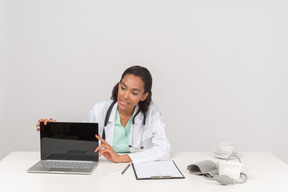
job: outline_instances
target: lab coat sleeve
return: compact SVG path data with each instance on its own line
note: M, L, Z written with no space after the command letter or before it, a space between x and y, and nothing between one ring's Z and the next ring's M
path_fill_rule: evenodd
M139 152L129 154L130 157L133 163L137 163L153 161L160 160L165 160L169 158L170 150L170 145L165 133L165 127L166 127L163 121L162 120L161 114L158 109L155 105L153 105L149 107L153 109L148 113L147 122L149 126L152 130L153 137L152 139L152 143L153 147L151 148L145 149L144 147L144 150Z

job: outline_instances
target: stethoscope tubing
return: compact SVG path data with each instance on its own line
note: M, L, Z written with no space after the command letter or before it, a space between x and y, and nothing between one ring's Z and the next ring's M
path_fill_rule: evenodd
M105 128L107 125L112 111L113 107L117 101L118 100L114 100L111 104L108 109L105 117L104 126L102 134L102 137L105 141L106 136L105 132ZM136 116L137 116L140 111L141 110L138 110L133 117L132 121L132 125L135 124L134 120ZM141 136L140 149L141 149L145 148L142 146L143 132L142 130ZM142 123L145 127L146 118L146 114L144 112L144 118ZM134 149L130 143L128 147L131 149L132 147L134 151ZM132 144L133 142L133 133L132 135Z

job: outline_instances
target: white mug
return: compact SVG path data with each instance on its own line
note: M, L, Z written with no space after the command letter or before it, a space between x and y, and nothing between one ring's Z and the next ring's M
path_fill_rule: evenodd
M234 145L230 143L223 143L225 142L221 143L213 147L214 153L216 153L218 155L228 157L234 152Z
M227 162L218 162L218 174L221 175L225 175L231 178L231 179L238 180L240 177L240 175L242 167L242 163L238 162L231 162L225 161Z

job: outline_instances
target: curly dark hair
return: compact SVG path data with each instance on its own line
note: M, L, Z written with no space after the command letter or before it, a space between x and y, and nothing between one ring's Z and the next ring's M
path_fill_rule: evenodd
M145 100L139 102L139 110L143 113L145 114L147 112L152 101L152 90L151 92L152 86L152 77L148 69L144 67L140 66L134 66L127 68L122 75L121 78L120 83L127 74L131 74L133 75L141 78L144 83L144 94L148 92L149 94ZM115 101L117 101L118 93L118 85L119 83L117 83L114 87L112 91L112 94L111 99Z

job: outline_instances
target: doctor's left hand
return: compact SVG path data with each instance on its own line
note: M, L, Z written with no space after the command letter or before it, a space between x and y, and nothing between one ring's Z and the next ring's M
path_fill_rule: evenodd
M99 156L103 155L107 160L119 163L122 162L130 162L131 160L129 156L127 155L118 155L106 141L98 135L96 133L95 137L99 140L101 141L101 145L96 148L94 152L100 151L99 152Z

